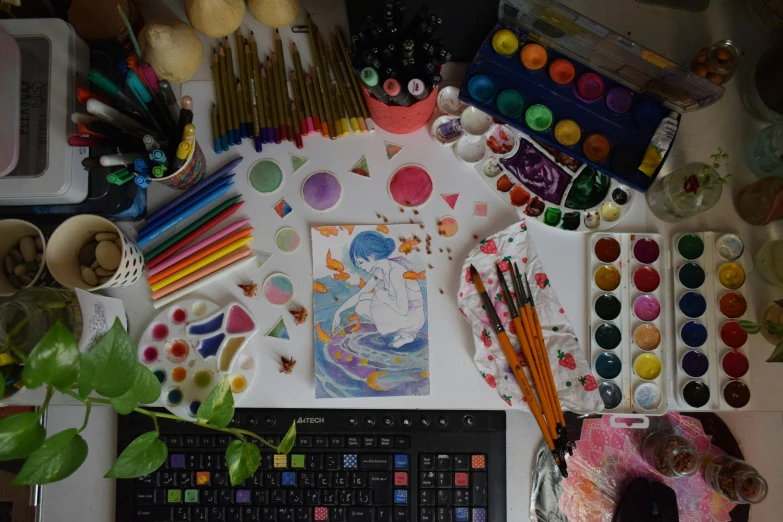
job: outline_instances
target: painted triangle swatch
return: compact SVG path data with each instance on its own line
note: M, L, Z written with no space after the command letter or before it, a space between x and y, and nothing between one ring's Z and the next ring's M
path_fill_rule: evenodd
M293 173L295 173L309 161L309 158L303 157L289 152L292 168Z
M367 161L366 156L363 156L349 171L349 172L365 177L369 178L370 174L369 167Z
M384 141L384 145L386 150L387 158L390 160L401 151L403 147L399 145Z
M269 337L282 339L289 340L290 338L283 318L281 316L273 327L267 332L266 337Z
M262 251L256 250L254 250L254 254L256 258L257 263L257 267L260 268L268 261L271 256L271 254Z
M441 196L448 206L449 206L453 211L455 207L459 196L459 193L453 193L451 194L441 194Z

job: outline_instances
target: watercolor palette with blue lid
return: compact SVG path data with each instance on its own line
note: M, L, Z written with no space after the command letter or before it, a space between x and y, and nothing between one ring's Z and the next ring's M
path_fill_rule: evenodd
M152 370L162 385L159 403L173 413L183 418L194 418L201 403L224 376L228 374L230 387L237 401L248 388L255 374L257 362L252 353L247 347L249 341L258 331L257 322L247 308L236 302L221 308L215 303L202 299L188 299L176 303L162 311L147 327L138 344L138 359Z
M667 358L668 346L668 319L664 309L666 291L669 287L668 257L662 236L655 234L618 234L598 233L590 236L587 268L590 285L588 300L591 362L606 413L662 415L668 410L668 380L671 373Z
M671 260L673 280L676 379L674 384L680 409L689 410L728 411L747 407L751 394L748 334L740 328L738 321L745 319L748 305L745 296L745 280L753 265L750 254L745 251L743 241L736 234L713 232L689 232L673 235L671 242Z

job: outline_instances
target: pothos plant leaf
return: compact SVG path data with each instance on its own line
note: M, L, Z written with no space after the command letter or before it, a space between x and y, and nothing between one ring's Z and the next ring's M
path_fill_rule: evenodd
M83 397L86 397L94 390L95 368L93 364L86 354L80 354L80 367L79 374L76 380L76 382L78 389L78 394Z
M258 468L260 461L260 450L255 444L238 440L234 440L228 446L226 452L226 461L228 466L229 474L232 486L236 486L252 476Z
M45 428L40 423L41 414L35 412L27 412L13 415L0 419L0 461L4 461L25 458L38 449L46 438Z
M158 380L149 368L137 362L135 377L132 385L130 389L120 396L111 399L112 405L118 413L125 415L131 413L139 402L147 404L154 402L159 398L161 385Z
M109 398L119 397L129 390L134 380L137 360L135 345L118 318L109 330L86 355L96 370L94 376L95 390L100 394Z
M231 392L227 374L213 389L202 403L197 412L197 421L201 424L209 424L221 428L225 428L233 418L234 412L234 400Z
M168 455L167 445L159 439L158 433L153 431L143 434L130 443L120 455L110 470L106 473L105 478L136 478L146 475L155 471L163 465Z
M755 334L760 332L761 326L760 324L745 320L739 320L738 323L741 328L746 332L750 334Z
M774 351L766 361L767 362L783 362L783 341L779 342Z
M87 457L88 449L87 445L83 438L78 434L77 429L71 428L58 433L46 439L40 447L29 456L14 480L13 484L22 485L45 484L61 480L69 476L78 469Z
M78 376L80 364L80 354L77 343L71 331L58 321L54 326L47 331L31 352L25 365L23 373L23 383L30 388L37 388L46 383L58 388L63 388L71 386Z
M286 434L281 441L277 449L278 453L287 454L292 450L296 437L296 422L293 422L291 426Z

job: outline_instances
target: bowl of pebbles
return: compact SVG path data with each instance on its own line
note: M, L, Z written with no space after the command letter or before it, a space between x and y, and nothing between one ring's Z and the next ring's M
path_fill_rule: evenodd
M8 297L25 288L51 283L46 267L46 239L40 229L34 225L26 221L15 219L0 220L0 255L3 265L0 271L0 296Z
M100 289L126 287L135 284L142 276L144 264L143 256L137 245L127 238L115 224L103 217L92 215L79 215L66 220L55 230L50 239L46 256L47 262L52 275L62 286L69 288L79 288L89 291Z

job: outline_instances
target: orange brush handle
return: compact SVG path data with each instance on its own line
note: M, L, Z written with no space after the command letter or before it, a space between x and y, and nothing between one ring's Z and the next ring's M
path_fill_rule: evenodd
M532 314L540 342L542 354L542 361L545 366L548 373L553 398L554 398L556 410L559 414L559 420L562 426L566 427L566 425L562 408L556 388L554 379L545 345L544 344L544 338L542 329L535 306L532 306Z
M530 306L527 304L520 311L527 330L531 336L531 345L542 380L542 384L546 389L546 393L553 415L552 419L554 424L558 424L560 416L557 412L556 402L552 396L555 392L551 378L551 368L547 372L548 362L548 358L545 359L542 353L542 346L539 342L537 331Z

